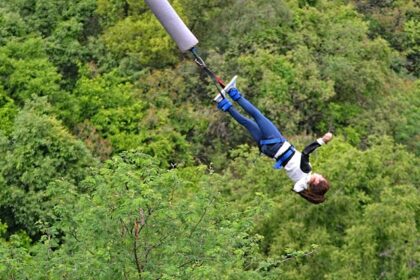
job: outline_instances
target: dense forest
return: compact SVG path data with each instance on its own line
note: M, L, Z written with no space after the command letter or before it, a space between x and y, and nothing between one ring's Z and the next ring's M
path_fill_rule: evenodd
M299 149L329 130L335 134L334 140L311 155L312 166L330 180L331 188L324 203L314 206L291 191L293 185L284 172L272 169L273 160L261 155L247 132L226 114L217 110L212 100L216 93L212 83L195 64L190 54L182 54L142 0L1 0L0 5L0 279L327 279L420 279L420 3L416 0L176 0L169 1L200 41L199 53L225 81L238 74L238 89L279 127L284 135Z

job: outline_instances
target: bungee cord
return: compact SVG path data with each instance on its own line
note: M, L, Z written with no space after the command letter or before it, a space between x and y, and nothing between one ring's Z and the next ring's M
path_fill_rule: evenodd
M210 77L218 91L221 95L225 96L223 89L226 86L223 80L212 71L211 71L202 58L198 55L197 51L198 50L194 47L190 49L191 53L193 54L195 63L200 67L200 69Z

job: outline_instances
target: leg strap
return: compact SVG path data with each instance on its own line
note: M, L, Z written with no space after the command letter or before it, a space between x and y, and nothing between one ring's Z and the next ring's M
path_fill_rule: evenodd
M292 146L290 146L280 157L276 159L276 162L273 167L276 169L281 169L286 161L289 161L291 157L295 154L295 148Z
M225 98L226 99L224 99L218 103L217 107L219 107L217 108L223 111L227 111L232 105L232 104L229 100Z

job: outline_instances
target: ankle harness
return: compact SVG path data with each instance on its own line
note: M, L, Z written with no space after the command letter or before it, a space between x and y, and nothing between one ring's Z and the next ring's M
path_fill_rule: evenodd
M232 104L228 99L224 98L223 100L219 102L217 106L219 109L223 111L227 111L232 105Z

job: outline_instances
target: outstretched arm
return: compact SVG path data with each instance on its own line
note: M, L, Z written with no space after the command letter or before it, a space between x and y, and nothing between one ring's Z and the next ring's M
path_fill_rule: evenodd
M306 146L302 152L301 162L300 166L302 171L306 172L310 172L311 171L311 167L309 163L309 154L313 152L315 150L322 145L326 144L331 140L333 136L331 132L327 132L323 137L318 139L307 146Z
M333 136L331 132L325 133L323 137L318 139L307 146L306 146L302 152L302 154L306 155L307 156L315 150L322 145L326 144L331 140Z

